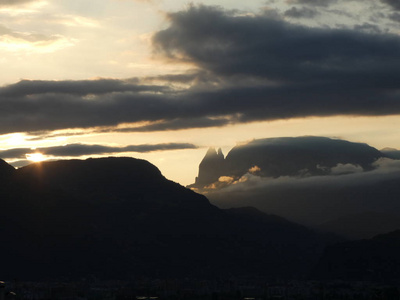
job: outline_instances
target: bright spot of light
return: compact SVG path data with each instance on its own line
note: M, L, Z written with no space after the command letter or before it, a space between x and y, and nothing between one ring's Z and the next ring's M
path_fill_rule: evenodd
M46 158L43 154L39 153L32 153L30 154L26 154L26 158L31 161L36 162L40 162L46 160Z

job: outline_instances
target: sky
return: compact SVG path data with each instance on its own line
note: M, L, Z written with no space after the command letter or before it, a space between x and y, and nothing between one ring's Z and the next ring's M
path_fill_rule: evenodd
M397 0L272 0L266 1L206 0L202 1L164 0L0 0L0 157L17 167L40 159L64 159L109 156L130 156L148 160L160 168L165 177L185 185L193 183L198 171L198 165L209 147L221 147L225 154L239 142L268 137L316 135L367 143L379 149L386 147L400 148L399 132L400 124L400 5Z

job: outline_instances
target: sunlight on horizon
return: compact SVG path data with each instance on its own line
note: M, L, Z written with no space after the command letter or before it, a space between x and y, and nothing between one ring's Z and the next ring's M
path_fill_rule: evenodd
M46 160L46 158L43 154L39 153L32 153L30 154L26 154L26 158L31 161L34 162L41 162Z

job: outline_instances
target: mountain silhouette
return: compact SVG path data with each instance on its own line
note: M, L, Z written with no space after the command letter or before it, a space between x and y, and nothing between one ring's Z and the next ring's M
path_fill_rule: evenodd
M336 233L349 239L362 239L371 238L381 233L388 233L400 229L400 216L393 213L385 213L374 211L361 212L363 213L347 215L328 221L316 226L318 229Z
M371 170L371 165L376 159L386 156L374 148L362 143L353 143L348 141L323 137L306 136L302 137L293 137L271 138L254 140L243 145L239 145L235 147L229 152L224 161L222 153L218 156L213 148L209 149L205 157L199 167L199 173L195 183L189 187L202 188L217 181L220 176L231 176L235 178L239 178L249 172L251 168L257 167L257 175L264 177L297 176L306 174L309 175L324 175L329 174L331 168L339 164L350 164L361 167L365 170Z
M0 159L0 179L1 181L8 180L11 176L15 170L12 166L8 164L3 160Z
M208 149L208 150L205 156L201 162L199 166L199 174L195 181L195 185L206 185L213 182L217 181L220 176L224 173L225 165L224 156L221 149L219 147L218 152L212 147Z
M205 277L250 274L284 278L303 277L320 254L327 240L309 229L274 216L270 216L253 210L224 211L210 204L205 197L166 179L155 166L146 161L130 158L104 158L98 159L59 161L36 163L13 171L3 163L1 168L5 170L7 185L2 185L1 190L0 232L2 239L0 254L3 259L0 274L4 278L36 279L51 278L71 278L92 275L104 278L131 278L137 276L163 277L188 276Z
M400 150L399 150L392 148L386 148L379 150L386 155L384 156L386 156L393 159L400 159Z
M353 280L378 281L394 281L400 279L400 229L393 232L376 236L371 239L346 242L336 244L327 248L311 276L316 279L330 279Z

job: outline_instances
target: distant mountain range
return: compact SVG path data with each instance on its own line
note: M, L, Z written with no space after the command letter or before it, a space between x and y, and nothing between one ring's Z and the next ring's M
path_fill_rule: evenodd
M144 276L157 277L200 277L259 275L274 278L304 278L316 262L324 247L332 238L317 233L279 217L263 213L253 208L242 208L223 210L211 205L205 197L164 178L158 169L146 161L129 158L105 158L97 159L61 161L36 163L16 170L0 159L0 218L1 254L0 277L6 279L31 279L79 278L91 275L102 278L132 278Z
M351 238L368 238L378 234L400 229L400 181L400 160L396 160L400 151L386 148L380 151L366 144L322 137L306 136L255 140L235 147L225 157L220 150L209 149L199 167L199 174L194 184L189 187L207 196L212 203L222 208L253 206L265 212L275 214L305 225L339 234Z
M371 239L339 243L328 247L319 262L317 266L313 271L311 277L319 279L342 280L359 280L381 282L397 282L400 278L400 230L377 236Z
M324 231L330 232L334 232L349 239L371 238L381 233L387 233L400 228L400 216L392 213L384 213L371 211L367 211L357 214L347 215L318 225L317 228Z
M380 151L386 156L393 159L400 159L400 150L395 149L391 148L385 148Z

